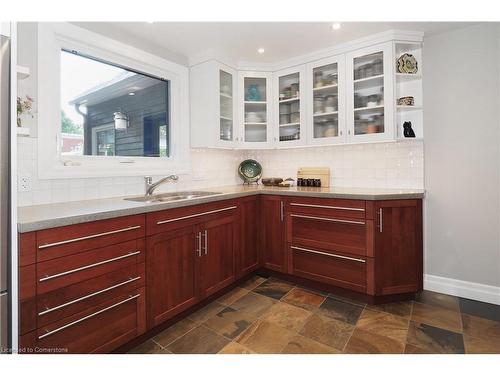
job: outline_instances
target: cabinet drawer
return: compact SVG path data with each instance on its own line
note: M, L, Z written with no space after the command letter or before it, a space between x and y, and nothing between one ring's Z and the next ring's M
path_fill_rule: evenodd
M42 262L37 264L37 290L38 294L44 293L108 273L125 267L134 264L144 262L144 239L139 239L126 242L65 257Z
M116 297L140 288L145 285L145 263L131 265L116 271L58 289L38 296L37 299L37 326L41 327L71 315L75 314L92 306L101 304Z
M101 353L111 351L144 332L145 328L145 292L142 288L117 297L54 323L47 325L20 338L21 347L37 348L37 352L43 353L46 349L63 353Z
M287 218L287 242L307 247L320 248L327 251L335 252L339 252L364 256L367 255L367 247L372 246L372 221L361 219L334 218L321 215L312 215L300 213L288 213Z
M179 229L186 226L198 224L206 221L237 214L238 204L236 200L226 200L217 202L173 209L151 213L147 214L146 220L147 236L173 230Z
M289 199L287 206L287 212L296 213L306 215L321 216L335 218L365 219L366 205L365 201L361 200L334 199L318 198L294 198Z
M98 248L143 237L145 232L145 215L136 215L75 225L39 231L36 236L37 258L38 262L74 254L89 250Z
M313 280L326 283L360 292L366 291L366 259L362 257L350 257L338 254L328 253L320 250L291 245L290 247L291 259L291 274Z

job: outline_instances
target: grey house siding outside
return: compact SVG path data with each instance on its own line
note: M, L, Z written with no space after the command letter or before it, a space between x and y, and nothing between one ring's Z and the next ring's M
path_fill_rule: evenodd
M168 115L166 106L168 91L168 83L162 82L142 90L136 91L134 96L125 95L87 107L87 114L84 127L84 154L88 155L92 155L92 128L112 123L114 123L114 112L120 111L126 113L129 118L129 126L127 130L115 130L115 154L121 156L144 156L144 120L150 118L156 118L165 116L168 124Z

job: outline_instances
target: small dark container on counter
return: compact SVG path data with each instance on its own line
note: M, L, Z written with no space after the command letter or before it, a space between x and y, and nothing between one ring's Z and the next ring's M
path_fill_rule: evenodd
M297 186L304 186L303 183L304 183L303 178L298 178L297 181Z
M314 187L321 187L321 179L314 179Z
M310 187L314 186L314 179L310 178L308 179L307 180L307 186Z

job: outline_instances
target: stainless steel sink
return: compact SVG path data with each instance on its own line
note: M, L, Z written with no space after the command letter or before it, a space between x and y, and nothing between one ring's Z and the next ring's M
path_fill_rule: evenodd
M158 194L153 195L149 196L144 196L125 198L123 199L130 201L148 203L165 202L169 202L181 200L185 200L203 197L221 194L223 194L219 192L199 191L185 191L181 192L177 192Z

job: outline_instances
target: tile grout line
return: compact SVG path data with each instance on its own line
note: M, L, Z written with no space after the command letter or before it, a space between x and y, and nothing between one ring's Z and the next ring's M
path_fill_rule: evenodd
M197 325L189 330L172 341L167 345L164 347L160 344L155 341L154 338L150 339L165 349L168 350L167 347L186 335L190 332L199 327L200 326L202 325L197 322L193 321L193 322L197 324ZM187 317L182 320L189 319L189 317ZM172 328L175 324L171 326ZM166 329L167 331L170 327ZM155 338L157 336L156 334ZM162 332L164 332L163 330Z

